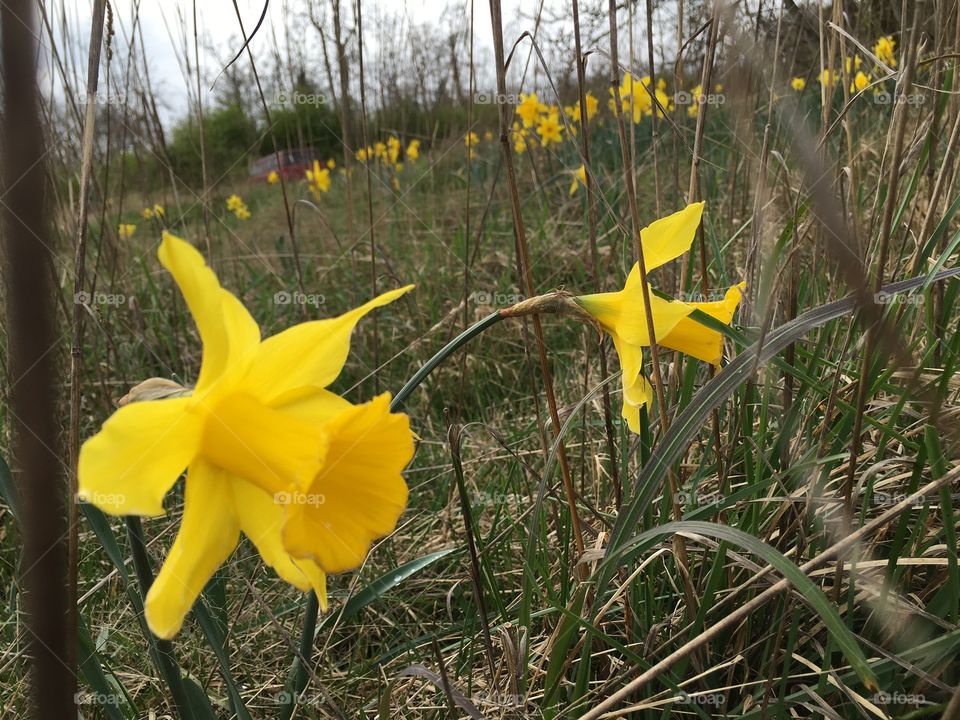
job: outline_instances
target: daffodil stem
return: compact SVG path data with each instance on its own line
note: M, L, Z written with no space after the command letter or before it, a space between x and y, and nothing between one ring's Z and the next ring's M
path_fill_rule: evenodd
M390 408L392 412L397 411L411 394L429 375L433 371L462 346L507 316L498 310L465 330L459 335L453 339L425 363L404 385L393 398Z
M509 315L505 311L497 310L465 330L442 348L423 365L402 387L393 398L390 407L391 412L398 411L416 388L442 363L465 344ZM318 617L319 603L315 593L311 593L307 599L298 653L294 660L290 675L291 689L291 701L281 709L280 718L288 718L292 715L294 704L293 699L297 697L304 691L308 678L308 674L303 664L311 656Z
M155 661L169 689L181 718L193 718L191 706L187 699L180 672L180 666L176 659L172 642L154 637L152 633L148 633L148 641L152 646ZM141 596L145 599L154 579L146 547L146 543L140 518L136 516L127 516L126 521L128 536L130 541L132 558L141 592Z

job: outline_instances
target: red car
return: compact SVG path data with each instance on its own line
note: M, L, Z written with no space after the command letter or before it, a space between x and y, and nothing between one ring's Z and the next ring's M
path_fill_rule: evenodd
M314 160L322 160L320 153L312 148L296 148L292 149L280 150L277 154L271 153L253 162L250 167L249 177L256 181L266 181L269 174L275 170L286 178L299 180L304 178L306 170L312 168ZM280 161L279 167L277 161L277 155Z

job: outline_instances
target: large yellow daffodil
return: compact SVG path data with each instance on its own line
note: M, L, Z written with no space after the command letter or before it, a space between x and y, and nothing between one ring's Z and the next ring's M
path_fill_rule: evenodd
M639 432L639 413L642 406L651 406L653 398L652 388L642 373L643 347L650 345L639 267L635 263L622 290L578 297L576 301L591 315L612 338L621 364L623 393L622 415L632 431ZM745 285L741 284L728 289L723 300L688 303L677 300L668 300L650 292L650 309L658 346L680 351L707 362L719 364L722 353L722 334L688 317L696 308L729 325ZM683 210L658 220L641 230L641 240L646 268L649 272L680 256L690 248L701 220L704 202L689 205Z
M413 286L396 289L338 317L300 324L262 341L257 324L236 297L223 288L198 251L184 241L165 232L159 252L160 261L173 275L195 320L204 349L198 381L190 394L122 406L81 449L78 466L80 498L113 515L163 515L162 500L186 467L183 523L145 602L146 619L153 632L164 639L174 636L209 577L234 550L243 531L281 578L303 590L314 589L325 607L325 575L359 565L372 540L391 532L406 502L407 488L400 473L413 455L413 442L406 416L389 414L387 395L356 407L326 389L345 365L353 327L365 314L396 299ZM306 517L315 535L301 537ZM296 542L287 548L282 541L286 533Z

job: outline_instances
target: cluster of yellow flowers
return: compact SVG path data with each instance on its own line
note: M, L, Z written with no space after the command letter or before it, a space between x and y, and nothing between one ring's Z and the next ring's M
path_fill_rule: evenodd
M154 219L152 218L162 219L165 215L165 211L163 205L155 204L151 207L147 207L142 210L142 216L145 220Z
M136 224L120 224L118 228L118 235L120 239L128 239L133 236L136 229Z
M536 93L521 94L516 113L520 120L513 123L510 135L514 150L517 154L525 153L534 134L539 137L539 143L542 148L562 144L565 125L561 117L561 108L556 105L547 105L541 102ZM580 101L573 105L564 106L562 111L571 133L576 136L581 121ZM598 101L589 91L586 95L586 113L588 122L596 115L598 108ZM492 133L488 133L490 140L494 139Z
M475 156L475 152L474 148L479 144L480 140L476 132L467 132L464 138L464 142L467 150L468 159L473 159Z
M306 171L305 176L310 190L315 200L319 201L322 194L328 192L331 185L330 170L335 169L336 165L335 161L331 159L327 161L325 168L321 166L319 160L314 160L312 168Z
M897 67L897 59L895 53L896 44L892 36L882 36L877 41L873 49L873 52L881 62L891 68Z
M850 93L860 93L869 87L873 78L870 74L860 69L863 62L862 58L858 56L847 56L845 60L844 67L847 76L851 77ZM878 39L873 49L874 55L883 63L890 68L894 68L898 65L895 53L896 43L892 36L883 36ZM826 88L831 89L835 88L842 78L841 74L829 68L824 68L818 78L821 85ZM806 80L802 77L793 77L790 84L792 89L797 92L802 92L806 86Z
M395 136L389 136L386 143L377 141L373 146L357 149L355 156L359 162L364 163L371 161L379 161L399 173L403 168L403 158L410 162L416 161L419 157L421 141L416 139L410 141L404 151L401 140Z
M279 173L275 169L268 174L266 179L268 184L272 184L271 185L279 183L280 179Z
M228 210L234 213L238 220L244 221L250 218L251 214L248 208L242 199L237 194L233 194L226 200L226 206Z

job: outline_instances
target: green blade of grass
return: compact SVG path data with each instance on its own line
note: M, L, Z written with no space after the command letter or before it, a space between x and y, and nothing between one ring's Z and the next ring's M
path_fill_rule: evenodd
M621 562L677 533L690 533L708 536L737 545L760 557L775 569L796 588L818 615L864 685L872 689L877 687L876 678L850 629L845 625L836 608L798 566L777 550L756 537L738 529L723 525L698 521L678 521L664 524L641 533L628 541L615 555L609 557L604 561Z

